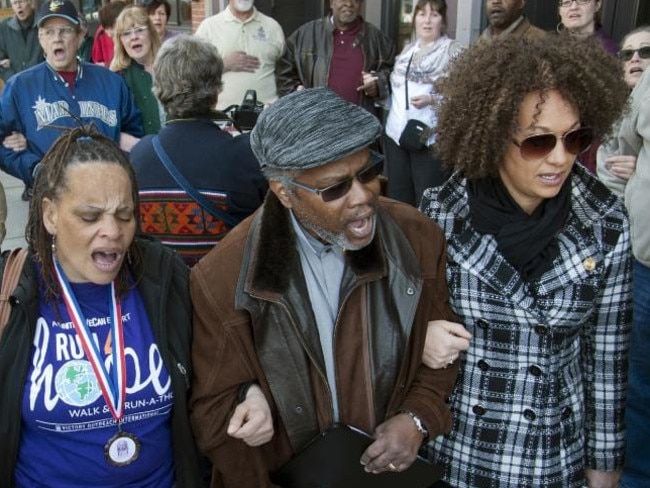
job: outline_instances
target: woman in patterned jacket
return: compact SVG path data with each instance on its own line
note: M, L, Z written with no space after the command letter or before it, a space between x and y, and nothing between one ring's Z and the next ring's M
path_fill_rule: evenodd
M565 487L614 488L618 485L625 444L624 416L631 309L631 258L629 224L621 201L575 161L577 156L589 148L593 138L605 136L621 113L628 93L617 62L593 41L562 38L522 43L515 40L476 46L460 56L441 86L443 97L439 121L438 153L456 172L442 188L426 190L420 209L442 226L448 241L448 279L453 307L463 324L431 323L424 362L435 368L460 356L461 371L450 401L454 422L452 433L432 440L426 449L431 458L446 465L445 482L455 487Z

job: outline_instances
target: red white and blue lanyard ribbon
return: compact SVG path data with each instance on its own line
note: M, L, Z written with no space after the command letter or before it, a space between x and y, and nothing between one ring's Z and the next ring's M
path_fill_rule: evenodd
M112 365L110 375L100 354L98 345L93 339L85 318L68 281L58 261L54 258L54 268L63 293L63 300L87 358L91 365L98 381L104 398L113 417L119 422L123 415L126 395L126 370L122 315L120 301L116 299L115 282L111 282L110 293L110 327L113 355Z

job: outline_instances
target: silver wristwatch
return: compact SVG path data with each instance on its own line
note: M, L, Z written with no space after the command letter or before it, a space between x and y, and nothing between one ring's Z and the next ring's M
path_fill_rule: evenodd
M398 413L403 413L409 415L415 424L416 428L423 436L425 440L429 437L429 433L421 419L415 414L412 412L407 410L403 410Z

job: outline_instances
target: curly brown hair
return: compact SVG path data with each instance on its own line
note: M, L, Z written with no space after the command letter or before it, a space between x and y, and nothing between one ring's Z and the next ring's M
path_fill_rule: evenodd
M509 38L491 43L476 44L460 55L452 65L449 76L438 83L442 97L438 112L438 137L435 149L447 166L463 172L466 177L473 179L497 175L508 145L517 129L517 121L522 100L530 92L540 92L542 104L547 92L556 90L575 107L580 117L582 126L593 128L597 137L604 139L624 110L629 92L622 76L619 62L604 51L597 41L590 39L579 39L568 36L549 36L543 39L526 41Z

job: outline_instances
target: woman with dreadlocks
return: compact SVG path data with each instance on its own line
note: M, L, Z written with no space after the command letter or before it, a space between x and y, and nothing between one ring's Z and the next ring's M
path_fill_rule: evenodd
M188 291L188 271L182 260L161 245L137 236L138 196L134 173L127 159L112 141L88 128L76 128L61 136L42 160L42 169L35 183L26 234L29 253L17 287L10 298L12 310L0 344L0 486L189 487L200 486L194 442L188 421L186 398L190 380L191 309Z
M421 208L444 229L447 240L447 278L452 306L463 324L431 324L425 348L425 365L440 367L440 361L432 351L445 343L451 346L444 356L448 362L460 357L460 373L449 403L454 421L451 433L433 440L428 446L431 457L446 466L445 481L455 488L498 487L617 488L625 450L625 412L632 284L629 220L620 200L575 160L590 147L593 138L605 136L622 113L628 94L618 63L593 40L557 37L526 43L510 40L471 48L455 62L441 89L439 154L456 171L444 186L425 191Z

